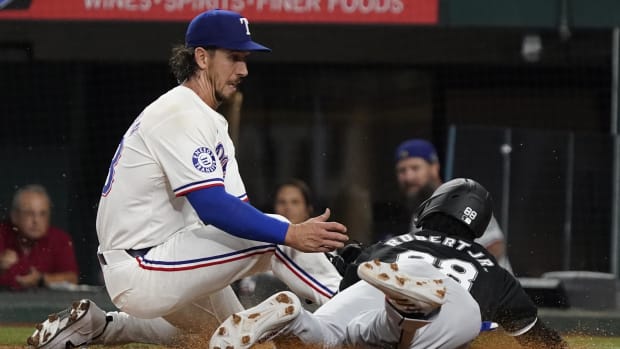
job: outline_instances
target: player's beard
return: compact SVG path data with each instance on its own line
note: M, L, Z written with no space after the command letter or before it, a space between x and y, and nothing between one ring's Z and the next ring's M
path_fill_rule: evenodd
M218 87L218 80L217 76L215 72L216 71L211 62L209 62L209 66L207 70L207 79L212 88L212 94L214 99L218 106L229 98L224 94L223 89L227 87L225 83L223 87Z
M240 80L235 82L235 90L231 93L227 95L226 95L223 90L229 87L229 86L228 82L223 88L219 89L216 88L214 91L214 97L215 97L218 104L220 104L229 100L233 97L238 90L238 86L239 86L241 82Z

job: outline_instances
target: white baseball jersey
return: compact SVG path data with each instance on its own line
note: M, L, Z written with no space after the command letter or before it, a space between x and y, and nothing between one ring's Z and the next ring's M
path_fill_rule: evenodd
M207 105L190 88L179 86L167 92L147 107L127 130L113 158L100 201L96 225L101 250L128 249L140 249L158 245L180 230L202 222L184 195L194 190L220 185L224 186L228 193L247 202L247 197L235 157L233 144L228 133L228 124L225 118Z
M234 154L234 149L224 117L209 107L189 88L178 86L165 94L145 109L125 134L113 159L101 199L97 220L99 243L99 257L108 294L118 309L140 318L149 319L172 315L176 320L183 318L191 322L195 314L185 313L184 309L208 297L218 297L217 306L222 311L213 313L219 321L240 305L236 297L222 296L232 282L246 276L270 270L294 292L318 304L323 304L335 294L341 277L323 253L302 253L289 247L239 238L213 226L204 224L184 195L192 191L213 186L224 186L226 191L242 200L247 199ZM132 256L127 250L144 249L142 255Z

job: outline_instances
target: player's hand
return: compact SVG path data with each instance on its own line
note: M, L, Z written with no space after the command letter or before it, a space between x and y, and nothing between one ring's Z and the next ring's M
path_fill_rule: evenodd
M285 238L284 244L304 252L329 252L342 247L349 237L345 234L348 229L343 224L336 222L328 222L330 214L330 210L326 209L324 213L318 216L309 219L302 223L290 225Z
M6 250L0 253L0 270L3 271L8 269L16 263L18 262L18 255L16 251L9 249Z

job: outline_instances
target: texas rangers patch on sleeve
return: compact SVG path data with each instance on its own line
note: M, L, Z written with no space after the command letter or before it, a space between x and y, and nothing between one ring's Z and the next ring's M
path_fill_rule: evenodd
M204 173L209 173L213 172L217 168L217 164L216 159L213 152L209 148L205 147L198 147L194 152L192 156L192 161L195 168L200 171Z

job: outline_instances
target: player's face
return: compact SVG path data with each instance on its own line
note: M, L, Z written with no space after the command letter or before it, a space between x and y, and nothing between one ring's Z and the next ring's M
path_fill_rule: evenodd
M214 93L217 101L221 102L230 98L238 89L238 87L242 81L248 74L246 59L250 52L237 51L233 51L222 49L217 49L209 62L210 79L213 85Z
M416 157L410 157L399 161L396 166L396 173L398 185L401 192L408 197L417 195L421 189L432 184L432 183L438 179L438 164L430 164L422 158Z
M11 219L14 225L27 237L34 240L41 238L46 234L49 227L50 217L50 202L46 196L35 192L23 192L20 196L17 209L13 210L11 215Z
M285 217L293 223L300 223L305 221L310 218L311 208L306 202L301 191L296 186L283 186L276 194L274 209L276 213Z

